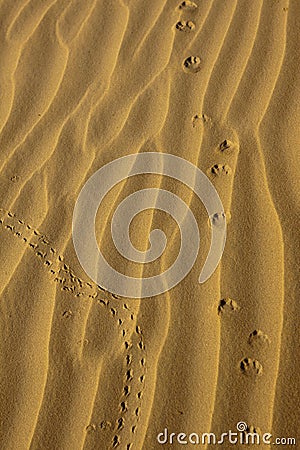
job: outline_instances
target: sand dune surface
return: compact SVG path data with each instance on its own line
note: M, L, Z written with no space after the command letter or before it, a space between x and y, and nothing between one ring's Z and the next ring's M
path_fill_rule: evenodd
M4 450L103 450L110 449L135 450L195 448L271 448L268 442L249 444L241 442L246 433L272 434L271 443L278 439L288 448L298 448L300 377L298 367L299 348L300 189L300 157L299 122L300 118L299 37L300 3L296 0L207 0L203 1L157 0L0 0L1 59L0 78L0 259L1 265L0 362L0 448ZM204 284L197 282L211 245L211 224L203 204L190 187L162 174L135 175L118 182L107 194L97 212L95 230L98 246L111 266L128 276L146 279L170 269L180 251L180 228L171 216L155 206L136 215L129 228L132 245L142 253L149 249L149 233L158 228L165 233L167 243L162 255L151 262L126 261L114 244L110 225L118 205L140 189L168 190L182 200L193 214L199 227L200 247L197 259L186 277L173 288L150 298L123 297L90 279L77 257L72 238L73 210L82 187L98 169L123 156L148 152L166 153L185 159L203 172L217 190L225 211L227 229L226 246L219 266ZM221 434L238 431L239 443L221 442ZM201 444L202 433L213 433L218 441L207 439Z

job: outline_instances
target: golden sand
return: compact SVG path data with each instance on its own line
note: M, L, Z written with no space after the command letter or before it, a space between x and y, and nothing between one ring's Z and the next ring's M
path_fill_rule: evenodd
M300 85L299 78L300 5L298 0L200 0L182 2L171 0L1 0L0 5L1 58L0 145L1 372L0 391L0 450L103 450L117 448L124 450L181 449L177 434L236 432L236 423L244 421L252 431L299 439L299 286L300 249L299 238L300 161L299 120ZM205 172L221 196L228 224L226 248L218 269L204 285L197 282L209 248L210 232L206 211L191 189L164 176L137 176L118 184L107 196L97 215L96 227L99 246L114 267L140 277L160 273L173 263L180 246L180 234L175 221L159 210L149 210L134 218L131 230L132 243L140 250L147 250L149 231L160 227L168 238L167 248L159 260L147 265L125 262L114 247L110 232L110 221L117 204L138 189L153 187L172 191L188 204L197 219L202 242L199 256L189 275L173 289L150 299L118 298L91 282L78 261L72 241L72 216L75 202L83 185L97 169L124 155L149 151L171 153L187 160ZM215 448L271 448L263 443L253 446L216 443ZM168 429L168 444L160 445L156 436ZM198 448L190 442L186 448Z

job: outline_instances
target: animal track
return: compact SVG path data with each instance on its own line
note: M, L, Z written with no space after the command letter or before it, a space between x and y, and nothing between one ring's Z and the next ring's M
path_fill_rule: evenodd
M198 114L197 114L193 116L192 121L192 125L194 129L200 121L204 124L211 125L212 125L212 121L210 117L209 117L205 114L200 115Z
M199 72L201 67L200 66L201 60L199 56L189 56L184 60L183 65L184 70L188 73L194 73L192 74Z
M202 119L203 123L207 124L212 125L212 119L210 117L203 113L202 115Z
M254 331L250 333L248 341L250 345L254 346L257 345L268 345L270 344L270 340L267 334L264 333L260 330L254 330Z
M194 22L190 21L180 21L176 23L176 29L180 31L187 32L193 31L195 29L195 25Z
M96 424L92 423L93 424L89 424L86 428L86 430L88 433L95 432L97 428Z
M194 129L199 121L200 119L201 121L201 116L200 116L197 114L193 116L192 121L192 125Z
M13 175L10 179L11 181L15 183L19 181L20 177L17 175Z
M193 10L197 9L198 5L194 2L189 0L187 0L183 1L179 6L179 9L184 9Z
M233 146L235 146L233 142L227 139L225 139L219 146L219 151L223 153L227 153L235 147Z
M80 297L83 299L94 299L99 306L106 308L109 316L118 321L120 332L124 342L126 371L124 377L124 382L122 389L119 406L119 416L116 420L114 427L114 435L111 442L111 449L121 444L121 434L125 427L120 427L120 423L125 424L124 416L128 414L126 399L135 391L135 404L133 401L132 410L136 413L132 417L134 422L130 429L132 434L135 432L139 418L135 411L140 415L146 368L145 346L142 331L139 325L136 324L136 317L125 302L121 308L122 303L116 302L117 296L106 291L102 287L90 282L86 282L76 276L72 270L64 261L64 257L58 254L57 250L53 247L47 237L24 220L19 218L13 213L0 208L0 226L22 241L41 261L48 271L51 276L52 280L60 285L61 290L67 292L76 297ZM125 340L126 331L125 324L134 325L132 336L133 343ZM61 316L66 320L71 320L73 314L71 310L65 310ZM88 424L86 430L88 432L92 432L96 430L96 424ZM131 441L126 444L126 448L130 448L133 440L133 435ZM133 367L135 359L135 373Z
M257 359L253 359L245 357L240 363L240 369L243 374L250 376L258 376L262 375L263 369L262 365L261 364Z
M211 167L210 172L214 175L219 176L223 175L227 175L231 174L231 169L229 165L227 164L215 164L215 165Z
M216 213L211 216L208 220L208 222L209 226L213 225L215 227L223 227L225 219L226 219L227 224L230 221L231 217L231 216L230 212L219 212L221 213Z
M232 299L228 298L225 298L221 300L218 307L218 313L219 315L225 313L226 311L229 312L236 311L240 310L240 308L237 303L237 302Z
M73 312L71 310L67 310L61 315L65 318L68 319L72 317L73 316Z

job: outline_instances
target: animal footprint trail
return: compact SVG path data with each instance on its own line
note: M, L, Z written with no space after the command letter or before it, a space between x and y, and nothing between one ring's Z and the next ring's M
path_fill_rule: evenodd
M119 408L120 416L116 421L114 429L115 433L110 448L114 448L121 444L125 448L130 449L135 439L138 425L142 411L142 401L145 384L146 370L145 372L146 362L145 345L141 328L137 325L131 336L129 336L125 342L126 356L126 373L125 371L123 390L120 400ZM132 316L131 319L134 321L136 317Z
M111 444L112 449L120 445L127 439L127 449L131 446L134 440L141 413L142 400L145 383L146 364L145 345L142 331L136 320L135 314L126 303L113 294L106 291L92 282L87 282L77 277L73 271L64 261L64 257L60 255L44 234L18 217L13 213L0 208L0 226L22 241L35 255L47 269L53 281L59 285L61 289L75 297L94 300L102 307L106 308L109 316L118 322L119 327L123 342L125 372L119 407L119 414L114 427L114 434ZM62 314L65 319L72 317L72 311L66 311Z

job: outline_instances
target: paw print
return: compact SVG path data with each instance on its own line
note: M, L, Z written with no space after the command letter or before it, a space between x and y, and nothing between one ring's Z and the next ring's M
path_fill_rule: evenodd
M245 357L240 363L240 369L243 374L250 376L258 376L262 375L263 369L262 365L261 364L257 359L253 359Z

